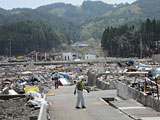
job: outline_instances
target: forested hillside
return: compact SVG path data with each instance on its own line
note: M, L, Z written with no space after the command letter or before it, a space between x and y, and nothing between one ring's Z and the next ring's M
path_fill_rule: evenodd
M134 25L135 29L135 30L139 28L141 23L145 21L148 18L152 18L160 19L160 10L159 5L160 7L160 1L158 0L137 0L137 1L131 4L119 4L113 5L104 3L100 1L84 1L82 5L80 6L74 6L70 4L58 3L56 3L39 7L36 9L22 9L18 8L10 10L5 10L0 8L0 26L5 27L12 26L13 24L18 26L18 22L22 23L28 21L37 21L42 24L47 24L49 27L54 29L59 33L65 38L68 40L63 43L67 46L72 43L74 43L80 41L86 41L90 39L94 41L100 41L101 38L104 31L108 26L112 26L112 28L127 24L130 26L130 25ZM1 42L7 42L5 41L9 38L1 40ZM8 30L7 32L3 34L8 34ZM24 54L27 51L23 51ZM7 48L7 44L5 47ZM65 44L68 43L70 44Z
M73 24L73 23L66 20L55 15L52 15L46 12L40 11L29 9L14 9L12 10L1 13L0 14L0 25L8 25L10 24L19 22L27 20L32 20L36 21L34 20L40 21L44 23L46 23L50 25L57 30L57 31L62 33L67 36L73 41L75 41L76 40L78 36L77 33L78 35L78 30L79 30L77 25Z
M106 56L123 57L140 57L140 49L142 52L142 57L151 57L153 53L154 54L159 54L160 52L160 45L159 41L160 37L160 20L157 20L157 22L154 18L153 20L147 19L147 21L141 24L141 28L137 30L133 25L131 26L126 25L116 28L118 27L109 27L104 31L101 42L104 53L106 53Z
M0 23L1 29L0 38L0 44L4 46L2 48L1 46L0 54L3 55L8 55L9 51L9 44L8 39L12 39L13 44L12 45L13 53L12 51L13 56L21 53L21 55L26 54L32 51L33 50L51 50L52 48L58 50L64 50L62 49L67 47L60 47L63 46L68 46L79 38L78 31L78 26L77 26L71 22L70 22L59 17L45 12L29 9L18 9L8 10L1 9L0 12ZM46 38L48 43L45 42L45 44L39 43L38 45L38 40L43 41L43 38L46 42ZM30 31L30 33L27 33L24 26L28 26L27 27ZM30 40L31 45L26 45L26 41ZM49 43L53 43L53 40L58 43L57 45L51 44ZM51 34L48 30L52 29L55 31ZM33 29L38 29L36 34ZM56 37L52 34L56 34L59 37ZM25 22L27 21L31 21L32 22L27 23ZM16 29L21 29L17 32ZM23 34L19 31L24 31ZM25 45L27 46L23 48L22 46ZM43 45L42 48L39 44ZM40 28L42 29L38 31L39 28L40 29ZM21 46L17 47L19 46L17 45L23 45ZM50 36L49 38L46 36ZM47 28L44 27L47 26ZM16 46L14 44L15 42ZM45 36L40 36L43 35Z
M137 1L132 4L135 5L139 5L137 6L141 9L142 13L143 13L141 17L149 18L147 17L151 18L151 17L155 18L159 18L160 16L159 12L160 14L160 6L159 8L160 4L160 1L158 0L137 0Z
M62 17L71 21L77 24L77 23L79 24L80 23L84 23L85 21L98 16L101 16L107 12L114 9L114 6L109 4L104 3L100 1L84 1L82 5L79 7L74 6L70 4L60 3L51 4L51 5L42 6L38 8L37 9L37 10L41 10L52 14L55 15L59 15L57 16Z
M35 50L40 51L44 51L51 50L55 48L58 51L62 49L64 44L70 44L70 39L69 39L65 36L54 29L48 25L38 21L22 21L24 22L20 22L5 26L1 26L0 29L0 46L1 44L0 51L0 55L9 55L10 43L11 45L12 56L13 55L23 55Z
M0 14L3 14L7 12L5 9L0 8Z
M144 21L148 18L160 18L160 10L159 5L160 7L160 1L158 0L137 0L137 1L131 4L123 4L113 5L104 3L100 1L84 1L82 5L79 7L74 6L70 4L58 3L39 7L39 8L36 9L39 10L44 11L68 20L74 23L74 24L78 24L80 27L79 37L78 41L85 41L91 38L97 39L101 39L102 34L105 29L109 26L114 26L116 27L120 25L129 24L134 24L136 28L138 26Z

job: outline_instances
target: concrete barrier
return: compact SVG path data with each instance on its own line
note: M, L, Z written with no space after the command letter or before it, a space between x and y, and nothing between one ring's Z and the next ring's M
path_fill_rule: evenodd
M100 80L97 78L103 75L106 75L104 74L97 74L90 72L88 72L88 85L91 86L95 86L103 90L105 90L109 89L107 90L112 89L116 89L116 83L115 83L111 82L113 83L108 83L102 80Z
M121 82L118 82L117 85L117 95L122 98L125 99L133 99L137 101L145 106L150 107L155 110L159 112L160 112L160 101L148 95L144 94L144 93L133 88Z
M38 115L38 120L47 120L47 105L46 104L42 104L40 110L39 117ZM44 95L43 99L46 100L46 95Z
M125 99L133 99L137 101L145 106L150 107L155 110L159 112L160 112L160 101L148 95L144 94L144 93L137 90L131 87L126 84L119 81L117 83L109 84L106 82L98 79L99 75L91 72L88 72L88 85L91 86L95 86L103 90L110 89L116 89L117 87L117 95L122 98Z
M94 86L96 83L96 74L92 73L93 72L89 72L87 73L88 79L88 85L90 86Z

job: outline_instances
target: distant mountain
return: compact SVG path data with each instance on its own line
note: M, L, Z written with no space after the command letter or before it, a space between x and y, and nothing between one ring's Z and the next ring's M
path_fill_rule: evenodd
M38 10L42 10L46 12L50 13L54 15L59 15L57 16L63 17L73 22L78 23L83 23L84 21L94 17L102 16L105 13L110 10L113 10L114 9L114 5L107 4L100 1L84 1L82 5L79 7L74 6L70 4L60 3L51 4L51 5L42 6L36 9Z
M137 0L137 1L131 4L125 3L127 4L107 4L100 1L84 1L82 5L78 7L70 4L61 3L57 3L43 6L39 7L36 9L19 9L5 10L0 8L0 26L5 26L13 24L18 22L22 22L28 20L35 21L39 21L45 24L47 24L54 28L58 33L63 34L66 38L70 39L70 42L83 41L85 41L91 38L98 40L100 40L105 29L109 26L118 26L126 24L132 25L131 24L135 25L136 29L140 24L140 23L144 21L148 18L156 18L156 19L160 18L160 0Z
M39 7L35 10L46 12L51 14L56 15L62 18L72 22L77 25L80 26L78 32L79 30L79 36L78 40L83 41L89 39L89 38L100 39L103 32L106 26L107 27L109 23L110 22L102 23L106 21L102 20L104 19L105 14L111 11L113 11L129 5L130 4L119 4L115 6L116 5L107 4L101 1L84 1L82 5L79 7L74 6L70 4L61 3L57 3ZM97 21L101 21L97 23L94 22ZM108 22L108 17L107 20Z
M159 15L160 11L160 6L159 8L160 4L160 1L158 0L138 0L131 5L137 5L140 9L143 14L141 15L144 17L146 17L153 18L151 17L156 18L160 18L160 13Z
M72 22L81 26L79 31L79 40L81 41L86 40L92 38L96 39L100 39L105 28L109 26L117 26L127 24L134 24L135 26L139 26L141 22L148 18L160 18L160 10L159 5L160 7L160 1L158 0L137 0L137 1L131 4L125 3L127 4L118 4L113 5L104 3L100 1L84 1L82 5L79 7L74 6L70 4L58 3L42 6L35 10L42 11L55 15L56 15L64 19Z
M101 16L94 18L90 19L86 22L83 25L80 36L80 40L85 40L90 38L91 37L95 38L96 39L100 39L104 30L109 26L118 26L122 25L127 24L131 25L132 24L136 26L136 27L140 26L141 22L145 21L148 18L154 18L159 19L160 17L160 1L158 0L139 0L131 4L123 4L115 5L115 8L107 12Z
M9 11L8 11L4 14L0 15L0 25L8 25L10 24L19 22L27 20L37 20L42 22L45 23L49 24L59 32L60 32L67 36L73 41L75 41L77 38L77 29L75 29L79 26L77 26L71 22L68 21L55 15L53 15L49 13L41 11L30 9L23 9L17 8L19 9L13 9Z
M0 14L4 14L8 11L7 10L0 8Z

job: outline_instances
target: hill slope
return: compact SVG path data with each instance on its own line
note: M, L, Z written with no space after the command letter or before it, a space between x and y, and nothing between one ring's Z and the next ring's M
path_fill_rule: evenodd
M130 24L129 25L133 24L137 27L139 26L142 21L149 17L152 18L160 18L160 10L159 5L160 7L160 1L158 0L137 0L137 1L131 4L124 4L112 5L108 4L98 1L84 1L82 5L78 7L70 4L58 3L48 5L39 7L36 9L17 9L9 10L0 9L0 26L7 26L11 24L19 22L28 20L35 21L40 21L44 24L48 24L52 26L58 33L62 34L66 38L70 39L70 42L83 41L85 41L91 38L98 40L100 40L103 32L108 26L118 26L126 24Z
M75 41L77 38L77 29L76 29L78 26L74 24L73 23L66 20L55 15L52 15L48 13L41 11L34 10L30 9L12 9L14 10L7 11L3 14L0 15L0 26L4 25L8 25L10 24L19 22L27 20L35 20L33 21L37 20L42 22L45 23L49 24L59 32L63 33L64 35L69 37L72 41Z
M69 39L64 36L60 33L58 32L50 26L41 22L37 21L25 21L16 23L6 26L1 26L0 29L0 44L1 46L0 51L0 55L8 55L9 51L9 47L10 41L11 39L12 49L12 55L23 55L29 53L34 50L41 51L52 50L54 47L56 50L60 50L61 49L63 44L69 44Z
M50 13L54 15L57 15L62 18L70 21L80 25L81 26L79 34L80 38L78 39L81 41L89 39L89 38L100 39L105 28L109 26L117 26L127 24L134 24L135 26L139 26L141 22L145 20L147 18L160 18L160 10L159 5L160 7L160 1L158 0L151 0L153 1L147 0L137 0L137 1L131 4L124 4L112 5L108 4L98 1L84 1L82 5L79 7L74 6L70 4L58 3L39 7L37 10L41 10Z
M91 37L95 38L96 39L100 39L104 30L109 26L114 26L116 27L122 25L127 24L131 25L132 24L138 27L140 26L141 22L145 21L148 18L154 18L159 19L160 17L160 10L159 5L160 7L160 1L158 0L151 0L153 1L147 0L139 0L131 4L119 5L113 9L107 12L101 16L89 20L83 24L81 32L80 37L81 40L85 40Z
M87 20L94 17L101 16L108 11L114 9L114 6L109 4L104 3L100 1L84 1L82 5L79 7L74 6L70 4L58 3L48 5L39 7L38 9L37 7L37 10L41 10L52 14L55 15L59 15L57 16L63 17L75 23L82 23Z

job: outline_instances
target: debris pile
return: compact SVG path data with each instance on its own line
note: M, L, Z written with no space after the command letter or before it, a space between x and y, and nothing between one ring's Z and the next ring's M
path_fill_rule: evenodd
M68 85L72 85L76 83L80 76L86 77L85 84L87 84L87 73L89 69L90 69L92 65L88 64L80 64L72 65L68 64L62 65L51 65L47 66L39 65L33 65L31 64L29 65L6 66L1 67L0 72L1 70L0 79L0 113L0 119L3 120L28 120L32 117L35 118L38 116L41 105L43 104L47 105L47 102L43 99L43 95L48 92L48 90L54 87L57 79L57 85L64 86Z
M111 85L112 84L118 82L116 81L120 81L131 87L132 87L140 91L157 99L159 99L160 77L160 69L158 65L150 65L149 63L145 62L144 63L138 62L131 60L129 60L129 61L125 63L117 62L117 64L101 64L93 65L91 69L90 70L91 72L96 73L98 78L97 79Z
M160 71L157 66L150 65L146 63L141 63L131 60L123 64L122 62L106 64L108 63L98 63L94 64L90 63L86 64L78 64L70 65L72 64L56 65L50 65L46 66L40 65L19 65L11 67L12 66L6 66L1 68L0 81L0 96L8 95L13 97L7 100L0 100L0 113L0 119L5 120L10 119L19 120L23 120L27 119L26 116L32 117L36 116L35 113L38 113L40 108L42 104L47 104L45 100L41 97L46 93L47 93L49 89L53 88L57 89L60 86L67 86L74 85L80 77L84 76L86 86L88 83L88 71L92 72L98 75L97 77L102 83L106 83L110 85L114 84L119 80L127 85L154 97L159 99L159 97ZM19 95L25 95L25 98L20 98ZM90 90L94 89L98 86L94 85ZM14 98L13 96L18 96ZM14 104L12 104L15 103L15 107Z
M0 100L0 120L29 120L34 117L35 118L37 118L39 113L39 109L35 109L34 107L30 107L24 104L27 102L28 98L23 98L17 97L19 98L15 98L7 100Z
M0 79L0 113L0 119L3 120L24 120L37 119L39 114L40 108L42 104L46 104L47 106L47 102L42 98L44 93L46 93L50 85L50 82L48 78L49 74L47 70L45 73L46 69L45 67L34 66L34 67L30 65L26 66L21 65L19 66L6 66L1 69L1 72L5 74L1 74Z

